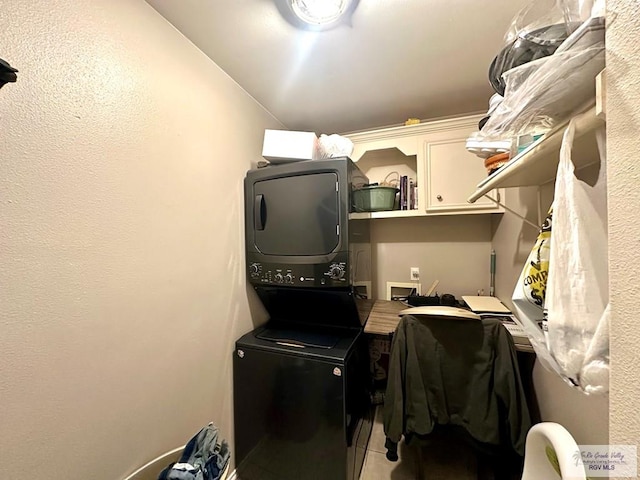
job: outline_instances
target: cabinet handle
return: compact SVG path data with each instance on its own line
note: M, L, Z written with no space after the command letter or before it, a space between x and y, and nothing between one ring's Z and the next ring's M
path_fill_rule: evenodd
M436 197L438 201L442 201L443 199L444 198L440 195L437 195Z

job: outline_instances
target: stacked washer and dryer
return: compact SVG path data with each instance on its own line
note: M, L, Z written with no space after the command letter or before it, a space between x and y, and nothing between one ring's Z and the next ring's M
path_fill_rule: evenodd
M249 171L245 179L245 209L246 261L249 281L268 312L271 320L237 340L233 363L234 393L235 453L237 472L242 480L272 479L283 480L331 479L336 480L358 480L373 423L369 398L368 352L362 331L373 301L357 295L356 284L370 282L370 248L368 220L350 220L353 187L369 183L367 179L350 159L344 157L282 164Z

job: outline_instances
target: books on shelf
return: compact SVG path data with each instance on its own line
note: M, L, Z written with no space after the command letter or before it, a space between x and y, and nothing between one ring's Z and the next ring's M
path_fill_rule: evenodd
M400 191L400 199L399 206L400 210L413 210L417 209L417 184L414 179L409 177L405 175L400 177L399 187Z

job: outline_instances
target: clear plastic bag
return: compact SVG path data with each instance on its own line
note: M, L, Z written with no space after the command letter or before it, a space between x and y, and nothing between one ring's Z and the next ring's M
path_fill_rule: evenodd
M595 94L594 76L604 68L604 17L598 15L602 13L602 0L573 0L539 0L531 3L517 15L505 36L505 47L496 57L490 68L490 80L496 91L504 94L504 99L482 128L477 136L479 141L496 141L510 139L524 134L543 133L563 122L593 99Z
M529 4L518 13L512 22L504 37L504 46L491 63L489 70L489 80L497 94L505 95L505 84L502 76L504 72L524 64L552 55L573 30L579 26L580 22L565 17L561 4L554 0L537 0Z
M595 77L604 67L604 41L593 46L557 52L552 56L537 60L510 70L504 74L506 86L504 99L487 122L480 133L483 140L493 141L528 134L538 134L547 132L591 103L595 97Z
M601 14L596 5L604 2L600 0L533 0L520 10L513 19L511 24L505 35L505 46L511 44L518 38L529 36L535 39L535 35L532 33L550 25L559 24L565 24L570 34L576 26L590 18Z

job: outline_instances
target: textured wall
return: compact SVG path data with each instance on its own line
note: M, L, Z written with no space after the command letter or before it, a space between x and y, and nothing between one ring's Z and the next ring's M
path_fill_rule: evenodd
M3 478L11 480L40 475L73 480L120 478L153 457L184 442L207 421L214 421L232 441L231 360L234 339L252 327L250 308L260 320L260 308L245 288L242 222L242 177L253 161L259 160L263 128L278 128L280 124L144 2L129 0L4 0L0 14L0 56L19 69L18 82L0 89L0 446Z
M612 312L611 327L611 359L612 363L610 413L610 443L615 444L640 444L640 411L637 406L640 395L640 371L638 367L638 347L640 343L640 329L638 322L640 303L637 284L640 264L640 164L637 159L640 146L640 65L638 59L638 40L640 36L640 3L626 0L607 0L608 17L611 21L607 33L607 144L609 164L608 175L609 200L610 284Z
M454 215L423 218L378 219L373 221L371 229L372 255L375 266L374 273L378 299L385 299L387 281L410 283L410 267L420 267L420 280L423 294L436 279L440 281L436 289L439 294L450 293L458 298L462 295L474 295L483 288L487 295L490 283L491 215Z

